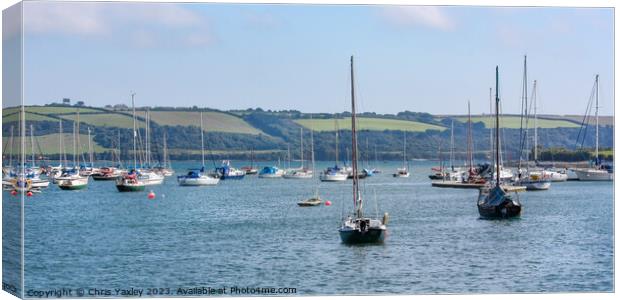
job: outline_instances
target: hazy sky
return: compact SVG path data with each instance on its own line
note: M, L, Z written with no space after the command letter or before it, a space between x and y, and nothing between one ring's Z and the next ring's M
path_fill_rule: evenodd
M520 102L523 55L527 53L530 84L536 78L539 83L539 112L558 114L583 114L596 73L600 74L601 114L613 115L613 10L588 8L534 8L394 6L184 4L146 3L76 3L24 2L25 32L25 96L28 103L43 104L69 97L96 106L129 102L130 90L137 93L137 105L189 106L194 105L223 109L258 107L266 109L296 109L306 112L333 112L349 110L349 55L355 55L358 95L362 111L393 113L406 110L445 114L463 114L467 112L467 100L471 100L473 113L487 112L489 87L494 86L494 65L500 65L500 88L505 112L518 113Z

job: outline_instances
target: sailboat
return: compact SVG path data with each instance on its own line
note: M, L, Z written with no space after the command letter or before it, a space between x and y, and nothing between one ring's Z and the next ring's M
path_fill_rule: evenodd
M338 160L339 152L339 130L338 126L337 119L334 119L335 127L335 163L333 167L329 167L320 174L319 177L320 181L325 182L341 182L346 181L348 177L348 173L346 169L342 168L338 165L339 159Z
M349 216L343 220L341 227L339 229L339 234L343 243L349 244L372 243L382 243L386 237L387 229L388 214L384 212L383 221L377 218L365 217L363 207L364 202L359 189L358 166L358 151L356 125L355 95L354 80L354 73L353 56L351 56L351 124L352 138L351 136L352 146L351 159L353 172L352 189L353 187L354 217Z
M408 162L406 158L406 131L403 131L403 136L404 140L403 145L403 167L401 168L397 168L397 172L393 174L393 177L404 178L408 178L410 175L408 168Z
M167 177L174 175L174 170L171 165L169 157L168 158L167 139L166 132L164 132L163 135L163 161L162 165L153 168L154 171L158 174Z
M500 155L499 124L499 95L498 91L499 83L499 70L497 66L496 67L495 121L495 156L496 176L494 185L480 190L477 205L480 216L484 218L507 218L519 216L521 212L521 204L518 198L518 193L513 196L508 194L501 186Z
M132 105L132 116L133 126L132 130L133 140L133 158L134 162L133 169L126 173L116 179L116 186L119 192L137 192L145 190L145 182L139 178L139 174L137 166L137 159L136 138L137 134L136 125L135 100L134 102L135 93L131 93Z
M202 167L199 169L190 169L186 175L176 177L180 186L213 186L219 184L220 178L212 174L207 174L205 168L205 161L204 138L203 115L200 111L200 119L201 141L201 145Z
M120 168L121 163L120 152L121 154L120 147L120 130L119 128L117 144L118 149L113 152L113 156L116 156L118 160L118 168L110 165L110 166L98 168L98 170L90 175L94 180L99 181L112 181L117 179L122 176L123 172Z
M144 159L147 167L139 169L138 174L141 181L143 181L146 186L162 184L165 178L163 174L152 168L151 156L150 135L150 112L147 108L146 113L146 125L145 134Z
M574 170L580 181L613 181L613 171L610 169L604 169L601 163L599 156L599 120L598 115L599 103L599 75L597 74L595 78L595 98L596 96L595 110L595 166L591 168L581 169L576 169Z
M252 148L250 152L251 160L250 166L245 166L241 168L245 173L245 175L254 175L258 174L258 170L254 167L254 149Z
M39 190L32 187L32 180L28 179L26 175L30 172L26 169L25 162L25 152L22 148L24 144L23 143L26 137L25 107L21 104L18 121L19 123L18 135L20 138L22 145L17 147L23 151L17 151L17 165L14 169L12 165L13 143L13 129L11 126L11 152L9 166L8 170L2 172L6 172L3 181L4 188L17 192L23 193L28 192L36 192Z
M88 181L88 177L80 176L78 169L79 163L78 146L80 145L79 140L80 131L79 130L80 125L79 116L79 106L77 109L76 123L75 121L73 128L74 158L74 167L71 169L67 169L62 173L60 177L56 178L58 187L64 190L79 190L87 187Z
M91 131L90 127L87 128L88 136L88 143L89 165L86 165L80 166L80 170L79 172L81 176L85 176L86 177L98 172L98 168L94 168L94 157L91 140Z
M529 123L531 112L536 96L536 81L534 81L534 85L532 91L532 96L528 106L528 92L527 88L528 84L527 73L527 56L524 57L522 88L522 108L521 115L520 146L519 150L520 150L516 183L522 186L525 186L527 190L534 190L538 191L543 190L547 190L551 187L551 182L547 177L546 172L541 168L536 167L536 158L532 167L530 163L529 146ZM525 159L523 157L523 150L526 150ZM526 165L522 169L522 162L524 161Z
M303 137L303 127L300 127L300 162L301 164L299 168L291 168L285 171L282 177L286 179L309 179L313 177L313 171L305 168L304 164L304 160Z
M321 204L322 200L319 195L319 182L321 181L315 181L316 185L315 188L315 192L314 196L308 199L298 202L298 205L303 207L308 206L317 206ZM315 167L314 146L313 131L311 128L311 151L312 169L312 173L316 172L315 171Z
M527 190L534 191L548 190L551 186L551 171L548 171L541 168L528 168L525 178L521 178L519 182L520 185L525 186ZM537 82L538 81L534 80L531 101L531 105L534 110L534 161L535 165L538 162L537 157L538 148L537 139L537 114L536 110L537 92ZM560 177L565 174L557 173L556 177ZM528 163L529 161L529 153L528 155Z
M537 91L538 87L536 79L534 80L534 85L532 101L533 101L534 119L534 147L533 151L535 164L538 164L538 151L539 153L538 144L538 125L537 116L538 100ZM568 180L567 170L565 169L548 168L544 170L544 176L552 182L563 182Z

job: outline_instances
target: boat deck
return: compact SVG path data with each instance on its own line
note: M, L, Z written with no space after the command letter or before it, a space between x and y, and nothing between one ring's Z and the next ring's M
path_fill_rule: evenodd
M432 186L434 187L447 188L451 188L472 189L479 189L484 187L486 185L483 183L480 184L472 183L452 182L450 181L432 181Z
M449 188L472 189L480 189L485 187L485 184L467 183L456 182L444 181L432 181L432 187ZM505 192L522 192L526 191L526 186L521 186L501 185Z

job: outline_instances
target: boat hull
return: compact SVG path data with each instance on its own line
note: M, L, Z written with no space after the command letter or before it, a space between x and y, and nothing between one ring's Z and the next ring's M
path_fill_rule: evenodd
M289 175L283 175L282 177L286 179L309 179L313 178L313 175L311 174L293 174Z
M341 182L346 181L348 176L345 174L321 174L320 179L323 182Z
M613 174L603 170L588 169L586 170L575 170L575 172L577 176L579 181L613 181Z
M339 234L342 242L346 244L364 244L383 243L385 239L386 235L386 229L378 228L370 228L366 231L362 231L355 229L340 229Z
M240 180L244 178L245 174L241 175L224 175L219 178L222 180Z
M520 184L526 187L526 190L532 191L541 190L547 190L550 188L551 184L551 182L549 181L541 181L537 182L523 182Z
M257 177L262 178L272 179L275 178L281 178L284 176L281 174L261 174Z
M80 190L86 188L88 184L88 177L84 177L82 178L60 179L58 181L58 187L63 190Z
M143 184L131 185L133 184L117 184L116 186L119 192L137 192L144 191L146 186Z
M322 200L314 198L312 199L310 199L296 203L301 207L318 206L322 203Z
M63 190L79 190L83 189L87 187L87 184L78 184L74 185L58 185L59 188Z
M100 181L113 181L119 178L120 176L121 175L109 176L91 175L91 178L93 178L93 180Z
M180 186L214 186L218 184L219 183L219 179L218 178L210 177L202 177L200 178L180 178L179 177L178 182Z

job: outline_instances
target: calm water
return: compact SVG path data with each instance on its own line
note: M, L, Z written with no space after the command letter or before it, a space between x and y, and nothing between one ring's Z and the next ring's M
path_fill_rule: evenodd
M375 214L375 193L380 216L385 211L390 212L389 235L384 245L364 246L348 246L341 243L337 231L342 212L349 213L352 204L350 183L323 183L319 184L321 197L332 201L332 206L300 208L295 203L314 194L318 180L260 179L252 175L240 181L223 181L216 187L179 187L172 176L163 185L152 187L158 198L149 201L145 193L117 193L113 182L92 181L85 191L62 191L53 185L39 195L27 199L25 210L25 289L84 288L190 288L196 286L215 287L295 287L298 294L451 293L603 291L613 291L613 187L612 183L582 182L554 183L549 191L520 193L524 209L521 219L492 221L479 219L476 206L477 190L434 189L427 178L432 162L415 162L411 178L395 179L390 176L399 163L385 163L378 166L384 173L363 181L367 214ZM177 175L192 164L176 163ZM4 203L18 201L5 192Z

